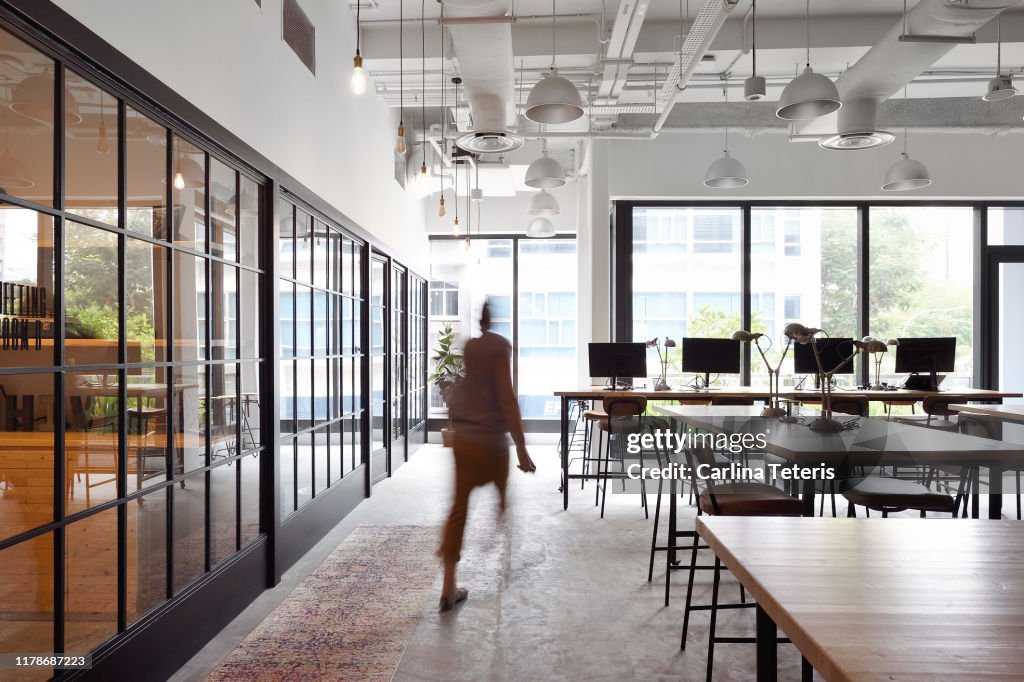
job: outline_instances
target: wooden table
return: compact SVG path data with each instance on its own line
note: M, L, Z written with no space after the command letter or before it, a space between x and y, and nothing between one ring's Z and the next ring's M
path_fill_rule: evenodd
M953 411L962 412L966 412L995 418L1004 421L1016 423L1024 423L1024 404L992 405L958 404L953 404L948 407Z
M1002 502L1002 473L1007 464L1024 462L1024 445L1010 443L874 418L864 418L836 415L840 421L857 424L855 428L836 433L812 432L805 423L781 423L778 419L752 416L750 408L658 405L654 407L656 412L684 422L698 429L714 433L737 434L765 434L766 451L784 458L804 468L826 465L843 469L853 466L878 466L882 457L903 458L919 464L952 464L970 467L986 467L990 473L989 518L1000 519ZM802 496L806 516L813 516L816 481L808 479L802 482Z
M1024 668L1024 524L1013 521L982 523L951 519L856 518L698 517L697 532L757 602L757 680L776 680L777 629L781 629L816 670L829 682L846 681L1021 680Z
M965 402L972 401L983 401L1000 402L1003 398L1024 397L1021 393L995 391L967 388L954 389L944 389L937 392L899 389L890 391L882 390L834 390L833 396L851 396L864 397L873 401L908 400L922 400L927 397L941 396ZM563 510L568 508L568 480L583 478L582 474L570 475L568 469L569 458L568 449L568 417L570 400L598 401L624 391L614 391L602 386L590 386L576 389L555 391L554 395L560 398L560 409L561 458L562 476L560 490L563 494ZM766 386L737 386L698 391L689 388L677 390L657 391L641 388L626 392L643 395L650 400L709 400L720 398L749 399L763 402L769 400L771 394ZM812 389L807 390L783 389L779 394L780 398L812 400L821 400L821 391Z

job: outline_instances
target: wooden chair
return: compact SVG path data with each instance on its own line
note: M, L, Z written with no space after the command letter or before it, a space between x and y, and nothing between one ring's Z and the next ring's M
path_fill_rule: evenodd
M883 407L887 420L891 420L892 417L891 412L892 407L897 406L910 407L912 415L916 414L916 408L917 400L885 400L887 401L882 401Z
M598 473L600 496L601 518L604 517L605 504L612 457L612 444L622 444L629 435L641 433L644 428L643 414L647 405L647 398L641 394L623 392L612 396L606 396L603 400L604 419L598 421L599 439L605 442L604 456L598 463ZM625 446L621 446L616 458L623 469L613 477L624 481L626 477L624 462ZM645 480L640 478L642 502L645 517L649 518L647 503ZM643 467L643 454L641 450L640 463ZM599 457L602 448L599 443Z

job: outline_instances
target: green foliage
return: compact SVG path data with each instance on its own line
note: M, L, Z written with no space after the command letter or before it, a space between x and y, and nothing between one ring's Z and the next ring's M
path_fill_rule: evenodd
M116 307L109 305L90 304L78 307L69 306L66 310L66 338L94 339L118 339L118 311Z
M442 397L446 400L451 387L461 379L464 371L462 355L456 350L456 334L451 324L447 322L439 333L437 345L432 358L434 369L428 380L437 387Z

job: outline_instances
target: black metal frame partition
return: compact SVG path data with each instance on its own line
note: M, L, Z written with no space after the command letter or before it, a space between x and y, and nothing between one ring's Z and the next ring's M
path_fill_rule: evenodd
M857 232L858 332L861 337L870 333L870 212L872 207L948 207L969 208L973 211L974 333L974 385L979 388L996 389L998 379L995 350L997 325L989 276L990 264L998 254L1024 253L1024 247L988 246L988 210L998 208L1024 209L1024 201L889 200L865 201L814 200L688 201L645 201L619 200L613 202L611 229L611 260L612 340L631 342L633 321L632 299L633 270L632 266L633 212L634 207L732 208L741 210L741 318L746 329L751 323L751 213L753 208L848 208L857 210ZM741 384L750 385L750 359L745 353L741 358ZM857 370L859 383L869 383L869 363L860 362Z
M125 268L118 279L118 355L110 370L118 375L117 464L116 498L65 518L65 408L63 398L54 402L53 521L0 541L0 550L49 533L53 536L53 634L55 654L63 651L66 590L65 528L73 522L117 509L117 633L92 651L92 670L55 671L59 679L166 678L267 587L278 584L282 573L370 492L371 466L363 467L363 475L346 476L318 501L305 505L282 526L279 506L280 414L276 390L281 384L278 356L281 340L278 327L277 196L286 193L362 244L361 290L369 292L369 256L387 252L387 247L258 152L47 0L3 0L0 4L0 26L54 61L54 110L62 111L65 66L116 98L117 150L118 225L108 225L64 210L64 117L54 116L53 206L44 206L1 193L0 200L9 207L24 208L53 218L56 254L62 254L65 225L71 221L116 235L118 263L124 264L128 239L165 246L168 264L165 276L168 350L173 353L174 252L190 254L190 249L126 231L126 106L144 115L167 130L167 141L182 139L198 148L207 162L204 180L208 187L211 157L259 185L257 241L261 260L254 268L197 250L208 282L216 263L254 272L258 278L259 348L257 355L259 393L264 399L259 420L261 439L258 537L242 547L238 533L233 555L211 567L209 485L205 485L204 569L196 580L176 590L168 567L166 600L129 624L126 615L126 507L159 488L169 490L165 565L173 566L173 487L185 480L209 479L212 469L227 466L210 462L210 444L204 466L174 474L172 428L168 428L166 458L167 480L133 493L127 489L127 372L134 367L126 352ZM64 345L63 261L54 259L54 364L30 370L52 376L55 396L65 396L65 371L92 370L94 366L66 365L62 351ZM369 362L360 363L361 415L358 420L364 461L369 462ZM368 297L364 296L359 325L362 339L369 339ZM173 379L167 389L169 424L175 417ZM201 364L245 363L243 358L219 360L208 354ZM156 365L171 373L178 365L171 358ZM206 222L211 222L210 196L203 199ZM0 376L30 372L20 369L0 369ZM206 348L211 348L211 324L204 333ZM171 157L168 152L165 179L172 175ZM238 449L232 463L251 454ZM241 331L236 328L234 343L240 348ZM236 215L241 193L236 178ZM211 416L202 417L208 431ZM212 295L207 288L207 312Z

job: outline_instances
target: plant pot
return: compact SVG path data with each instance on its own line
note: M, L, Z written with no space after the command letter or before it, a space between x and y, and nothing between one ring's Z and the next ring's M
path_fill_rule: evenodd
M453 447L455 439L455 430L448 428L442 428L441 433L442 439L442 443L444 447Z

